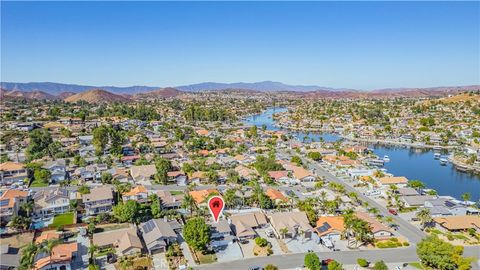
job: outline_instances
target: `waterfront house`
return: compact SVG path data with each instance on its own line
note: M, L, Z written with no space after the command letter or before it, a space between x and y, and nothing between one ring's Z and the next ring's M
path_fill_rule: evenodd
M398 187L406 187L407 183L408 185L408 180L406 177L402 176L389 176L385 177L382 177L378 179L378 180L382 186L388 186L395 185Z
M270 223L271 224L275 234L279 238L294 238L298 235L303 235L303 238L311 238L313 229L310 225L307 217L305 212L295 212L292 211L288 212L279 212L273 213L268 216ZM282 234L284 229L287 229L287 232Z
M140 225L140 230L142 234L145 244L149 253L152 254L160 252L165 252L170 244L178 241L177 235L171 226L170 223L163 219L152 219Z
M6 224L15 216L17 216L21 205L27 201L28 197L28 192L19 190L9 189L4 192L0 197L0 219L2 224Z
M34 201L34 206L33 217L42 219L50 218L56 215L68 212L70 208L70 196L68 190L61 188L57 188L50 190L42 190L35 193L32 197Z
M231 225L234 233L238 239L254 239L257 235L254 229L265 227L268 223L264 213L260 211L255 211L253 212L243 213L230 216Z
M90 193L82 195L82 200L85 207L86 215L95 215L106 212L110 212L114 204L113 190L111 186L100 186L90 190Z
M137 230L134 225L130 225L126 228L124 228L98 233L93 234L92 243L100 249L112 248L116 249L116 252L119 256L135 254L141 252L143 246L140 239L137 234Z
M468 211L467 207L459 203L456 203L453 199L446 197L440 197L429 200L427 200L423 203L425 208L429 209L431 217L449 216L453 215L458 216L466 215Z
M435 199L438 197L434 195L412 195L410 196L402 196L401 198L403 202L404 202L406 207L420 207L424 206L425 202L429 200Z
M463 215L459 216L453 216L437 217L433 219L437 226L437 227L450 232L465 231L469 229L473 229L478 232L480 232L480 216L476 215Z
M14 183L18 183L23 184L23 180L28 177L27 176L27 170L24 166L23 164L15 162L5 162L0 164L0 181L1 185L10 185Z
M418 196L420 195L416 189L408 187L405 187L401 188L397 188L399 189L395 192L401 196Z

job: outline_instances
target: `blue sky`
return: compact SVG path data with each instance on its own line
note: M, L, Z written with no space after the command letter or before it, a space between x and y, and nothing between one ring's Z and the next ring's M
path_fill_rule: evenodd
M480 2L135 2L2 2L1 19L1 80L18 82L47 81L83 84L124 86L133 85L174 86L208 81L223 82L250 82L270 80L293 84L314 84L323 86L368 89L392 87L419 87L480 84Z

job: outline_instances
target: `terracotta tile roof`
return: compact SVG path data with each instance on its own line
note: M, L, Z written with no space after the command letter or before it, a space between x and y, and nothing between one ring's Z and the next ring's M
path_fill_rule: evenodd
M480 216L472 215L462 215L460 216L438 217L433 219L434 221L443 227L449 230L463 230L471 228L478 229L476 230L480 229Z
M191 177L192 179L194 178L198 178L202 179L205 178L205 172L201 171L197 171L193 173L192 173Z
M205 201L206 198L212 194L219 194L219 191L215 189L203 189L205 190L200 190L190 191L189 193L193 198L197 204L199 204Z
M398 176L394 177L383 177L379 179L380 183L385 184L404 184L408 183L408 179L406 177L402 176Z
M315 176L311 172L307 170L302 167L294 167L293 170L293 176L297 179L302 179L306 177L313 176Z
M45 241L53 239L59 239L60 237L60 236L57 232L53 231L44 231L40 236L35 239L35 243L39 244Z
M344 218L341 216L320 216L316 222L316 226L315 230L319 236L321 236L329 234L333 232L342 233L344 230Z
M0 171L13 171L20 170L24 169L24 165L22 163L12 162L5 162L0 164Z
M34 269L37 270L42 268L50 264L59 263L66 263L71 262L73 255L73 253L77 251L78 250L78 246L77 242L72 242L74 243L65 244L61 244L56 246L52 249L51 256L47 256L40 259L36 261L34 265Z
M274 201L279 200L283 201L285 202L289 200L279 191L279 190L271 188L268 188L265 193L270 199Z
M198 135L205 136L209 135L209 131L204 129L199 129L201 130L196 130L196 132Z
M276 179L274 180L279 180L279 179L284 177L288 177L288 171L269 171L268 174L270 177Z
M134 196L140 193L147 193L147 189L142 185L140 185L133 188L129 191L122 194L122 195L127 196Z

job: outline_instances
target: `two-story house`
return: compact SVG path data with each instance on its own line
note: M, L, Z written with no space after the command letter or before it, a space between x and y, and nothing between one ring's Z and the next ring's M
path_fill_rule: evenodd
M58 188L51 190L44 190L36 192L32 197L34 201L34 208L33 217L43 219L50 218L56 215L64 213L69 211L70 205L69 206L70 199L69 192L65 189Z
M177 235L168 222L162 219L152 219L140 225L140 230L142 234L147 248L150 254L161 252L165 252L169 244L173 243L178 241Z
M100 213L107 212L111 212L114 202L113 190L111 186L100 186L102 187L97 187L90 190L90 193L82 195L82 200L85 207L86 215L96 215Z
M23 164L15 162L5 162L0 164L0 184L3 185L10 185L17 182L23 182L24 179L27 178L27 170L24 166Z
M45 169L49 170L51 174L51 177L50 182L55 183L61 182L65 180L66 178L66 167L65 160L63 159L58 159L60 160L50 161L46 162L42 167Z
M133 187L130 191L129 191L122 194L122 198L124 202L127 202L128 200L132 200L136 201L140 203L144 203L148 201L148 192L146 188L142 185L141 185Z
M12 189L5 191L0 197L0 219L1 223L8 223L13 217L17 215L21 204L27 202L28 196L28 191L23 191Z

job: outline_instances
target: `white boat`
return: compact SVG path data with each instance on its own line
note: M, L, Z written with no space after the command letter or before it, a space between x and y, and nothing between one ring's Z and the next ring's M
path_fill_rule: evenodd
M434 159L439 159L441 156L441 154L437 152L435 152L434 155Z
M383 159L385 163L386 162L389 162L390 160L389 156L388 155L384 155Z
M445 166L446 166L447 162L448 164L448 159L446 157L442 157L441 159L440 157L440 165Z

